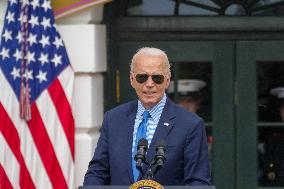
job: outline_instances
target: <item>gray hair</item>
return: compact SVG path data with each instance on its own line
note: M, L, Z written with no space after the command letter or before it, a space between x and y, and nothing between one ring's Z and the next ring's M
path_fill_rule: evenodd
M130 67L130 71L132 72L134 68L134 64L138 56L139 57L141 55L158 56L162 58L165 64L167 70L170 74L170 64L167 56L165 52L157 48L149 47L145 47L138 49L138 50L134 55L131 62Z

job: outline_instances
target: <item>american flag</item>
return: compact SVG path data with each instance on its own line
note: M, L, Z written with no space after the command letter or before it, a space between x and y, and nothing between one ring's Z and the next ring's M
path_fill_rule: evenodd
M35 188L56 188L60 189L69 188L73 188L74 176L74 121L71 108L74 74L68 59L65 47L55 25L50 0L9 0L0 44L0 189L13 188L26 188L30 189Z

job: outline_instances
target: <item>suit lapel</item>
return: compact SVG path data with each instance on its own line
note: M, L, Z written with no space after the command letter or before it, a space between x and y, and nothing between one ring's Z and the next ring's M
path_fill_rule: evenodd
M129 110L126 113L126 117L124 125L125 125L125 130L124 128L125 136L125 145L124 143L127 160L126 160L128 176L131 184L132 183L134 182L132 171L132 150L133 136L133 132L134 128L135 120L137 109L137 101L131 103Z
M154 158L155 154L155 146L157 142L157 141L161 140L161 139L166 141L166 139L168 135L174 126L174 123L175 113L173 109L173 104L168 98L167 101L163 110L162 114L158 123L157 127L150 145L146 156L148 160L152 160ZM143 166L144 170L146 170L147 166Z

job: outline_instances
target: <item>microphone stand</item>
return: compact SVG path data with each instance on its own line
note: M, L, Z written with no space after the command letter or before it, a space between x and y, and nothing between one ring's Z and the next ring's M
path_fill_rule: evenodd
M165 142L160 140L156 146L156 154L154 158L153 158L150 163L146 158L144 153L144 157L139 157L140 161L138 161L136 159L136 166L142 176L141 179L153 180L154 176L158 170L160 170L164 164L165 160L166 162L165 151ZM148 165L147 170L144 174L144 172L142 168L142 163L143 162L146 165ZM141 159L142 161L141 163Z
M144 175L143 173L142 179L153 180L154 176L153 167L153 162L154 164L153 160L152 162L148 164L148 167L146 172L145 173Z
M141 175L143 175L142 178L142 179L153 180L154 176L158 170L162 168L162 164L160 162L153 160L149 163L147 163L148 167L146 172L145 173L144 175L141 171Z

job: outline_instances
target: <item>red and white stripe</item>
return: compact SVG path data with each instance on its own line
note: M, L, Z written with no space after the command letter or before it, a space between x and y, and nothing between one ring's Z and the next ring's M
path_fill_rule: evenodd
M0 69L0 116L1 120L0 127L0 189L5 188L73 188L74 184L74 121L71 108L74 76L72 69L69 65L59 76L56 80L51 83L47 90L43 91L36 101L31 104L32 119L27 122L20 118L19 102L16 96Z

